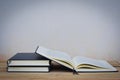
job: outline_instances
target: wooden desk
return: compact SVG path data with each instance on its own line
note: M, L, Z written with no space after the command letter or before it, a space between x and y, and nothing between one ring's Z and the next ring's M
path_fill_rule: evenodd
M46 73L19 73L15 72L17 73L13 72L12 73L10 72L6 72L6 66L7 68L6 63L6 61L0 61L0 80L120 80L120 72L113 72L99 73L80 73L77 75L73 75L71 71L57 70L57 71L55 70L50 71L52 72ZM120 71L120 64L116 62L111 63L114 65L112 66L116 66L116 68Z

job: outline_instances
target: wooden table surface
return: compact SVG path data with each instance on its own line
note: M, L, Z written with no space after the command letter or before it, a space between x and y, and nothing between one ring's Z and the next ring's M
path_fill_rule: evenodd
M6 70L7 64L6 66L6 61L0 61L0 80L120 80L120 72L112 72L96 73L80 73L77 75L73 75L72 71L68 71L61 68L63 67L59 67L56 69L51 70L49 73L27 73L11 72L7 72ZM112 62L111 64L114 66L120 71L120 64L117 62Z

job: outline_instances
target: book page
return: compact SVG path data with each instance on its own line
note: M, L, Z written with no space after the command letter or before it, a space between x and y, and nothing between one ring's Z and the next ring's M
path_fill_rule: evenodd
M72 62L71 58L67 53L55 50L48 49L43 47L39 47L37 51L37 53L47 58L57 62L67 67L72 68Z
M103 68L107 68L111 67L107 65L109 64L105 65L107 64L104 64L103 60L92 59L90 58L78 56L77 56L73 58L73 61L76 68L78 68L78 65L80 68L80 64L82 67L82 64L84 68L85 66L91 68L96 68L94 67L99 68L101 68L99 67Z

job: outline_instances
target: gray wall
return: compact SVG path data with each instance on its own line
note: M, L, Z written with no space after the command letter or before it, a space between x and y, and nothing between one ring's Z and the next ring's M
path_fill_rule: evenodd
M35 49L37 45L43 46L48 48L55 49L66 52L72 56L76 56L77 55L95 58L99 59L114 60L120 60L120 7L120 0L0 0L0 59L7 59L13 55L18 52L33 52Z

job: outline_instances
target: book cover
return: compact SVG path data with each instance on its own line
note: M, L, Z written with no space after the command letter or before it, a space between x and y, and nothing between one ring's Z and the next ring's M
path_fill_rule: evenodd
M18 53L16 54L12 57L10 59L9 58L7 62L8 66L50 66L50 62L51 62L49 59L42 56L36 53Z

